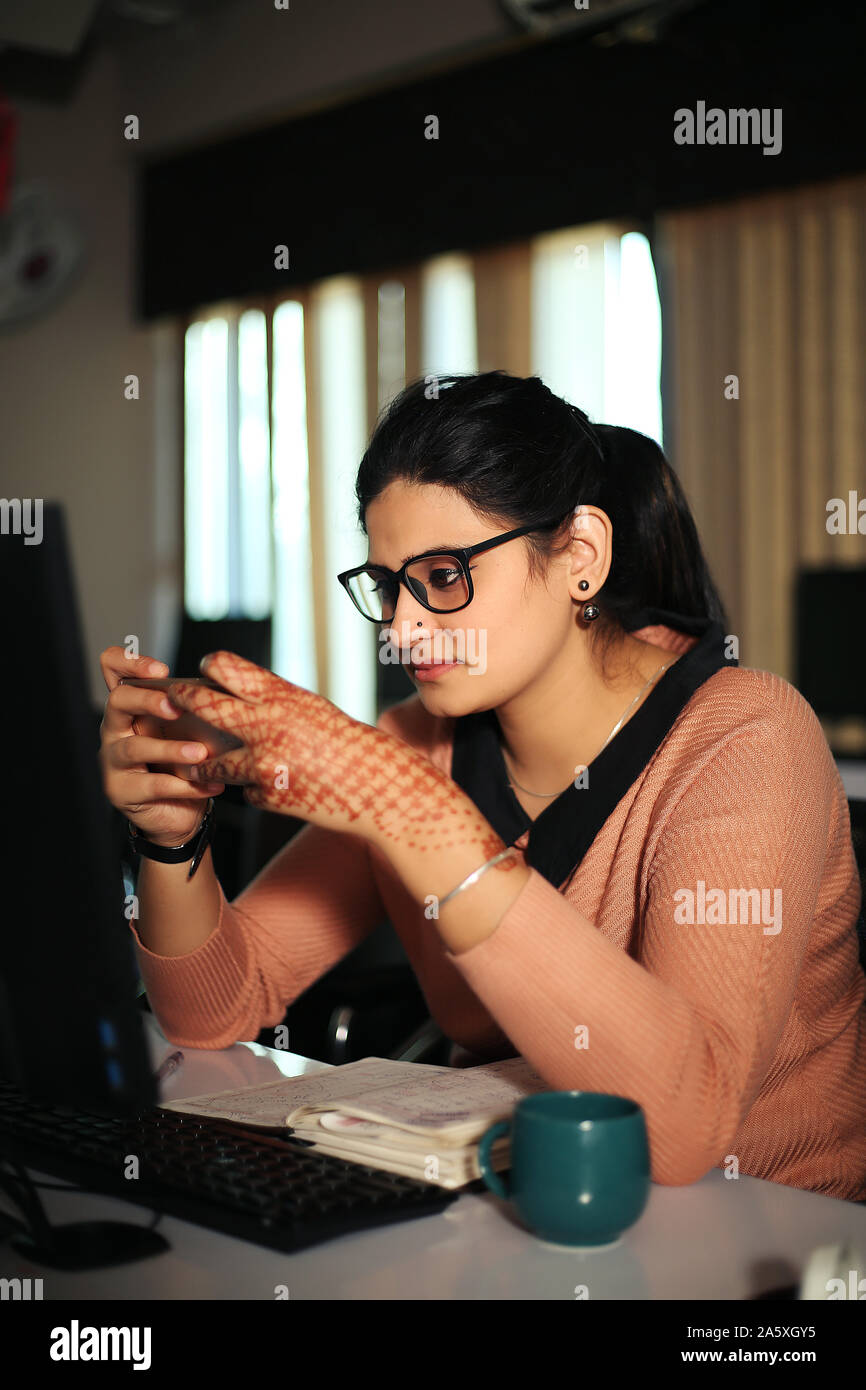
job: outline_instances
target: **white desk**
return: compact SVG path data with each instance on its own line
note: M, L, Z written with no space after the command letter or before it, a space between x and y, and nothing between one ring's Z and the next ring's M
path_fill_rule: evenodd
M866 1255L866 1207L748 1177L730 1182L716 1169L691 1187L671 1188L653 1184L645 1213L614 1249L588 1254L544 1246L491 1194L465 1194L442 1213L346 1236L294 1254L281 1254L166 1216L156 1228L172 1245L167 1254L102 1271L69 1274L34 1266L4 1243L0 1247L0 1277L43 1277L45 1299L170 1299L274 1300L274 1285L288 1285L290 1299L574 1300L575 1284L586 1284L592 1300L742 1299L797 1281L806 1258L816 1246L851 1238ZM184 1063L164 1085L164 1100L318 1071L325 1064L251 1044L238 1044L219 1052L183 1048ZM54 1191L39 1192L51 1222L109 1218L149 1225L151 1212L117 1199ZM147 1036L155 1066L175 1049L147 1014ZM0 1193L0 1208L13 1210L5 1194Z

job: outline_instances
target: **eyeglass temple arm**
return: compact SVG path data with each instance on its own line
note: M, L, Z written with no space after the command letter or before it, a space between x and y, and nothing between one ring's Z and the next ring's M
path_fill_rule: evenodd
M562 518L558 518L542 523L534 523L517 528L502 535L494 537L475 546L456 550L455 554L466 557L473 556L505 542L541 529L546 529L560 524Z
M369 570L375 570L385 575L393 581L398 583L404 580L407 568L419 560L440 555L453 555L467 559L507 541L530 533L535 530L544 529L557 525L561 519L557 518L543 523L535 523L523 526L470 547L457 547L452 550L436 550L422 553L409 559L400 571L393 571L384 566L363 565L337 575L338 580L345 585L347 580L357 574Z

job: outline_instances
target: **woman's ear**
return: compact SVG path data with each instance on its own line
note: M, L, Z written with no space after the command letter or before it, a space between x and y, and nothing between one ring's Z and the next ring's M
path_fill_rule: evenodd
M606 580L612 558L612 527L609 517L600 509L586 505L581 505L575 508L571 523L571 540L569 554L568 586L571 597L586 603L597 594ZM587 581L586 588L579 587L581 581Z

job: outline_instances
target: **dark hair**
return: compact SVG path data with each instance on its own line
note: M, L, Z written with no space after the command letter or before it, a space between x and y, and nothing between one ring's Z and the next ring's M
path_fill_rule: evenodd
M506 529L538 522L538 529L528 536L530 572L538 574L545 558L562 549L560 531L579 503L597 506L610 517L613 529L613 557L605 583L594 598L601 615L587 629L607 647L637 625L635 620L646 606L719 621L727 632L727 617L704 556L692 515L679 481L656 442L631 428L591 423L584 413L551 392L538 377L521 378L501 371L415 380L396 396L380 417L358 469L356 491L363 528L369 503L394 480L453 488L483 518Z

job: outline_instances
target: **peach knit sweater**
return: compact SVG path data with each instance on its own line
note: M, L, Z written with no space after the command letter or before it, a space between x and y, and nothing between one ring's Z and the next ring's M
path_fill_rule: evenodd
M866 1199L866 979L859 964L855 924L861 899L845 791L816 714L794 687L773 673L731 666L717 670L694 691L642 771L604 823L561 892L536 870L489 938L453 956L380 854L358 838L307 825L230 905L222 893L218 924L206 942L186 956L162 957L145 948L130 922L148 1000L167 1037L176 1044L219 1050L279 1023L290 1003L365 937L386 914L399 934L431 1010L446 1035L482 1060L521 1053L554 1089L583 1089L631 1096L646 1112L654 1182L686 1185L717 1166L843 1198ZM454 721L433 718L414 695L379 718L380 727L404 739L450 774ZM692 642L667 627L648 627L635 634L664 648ZM736 904L750 901L766 910L736 918ZM693 922L684 921L682 903L690 891L696 905ZM714 921L711 892L728 906Z

